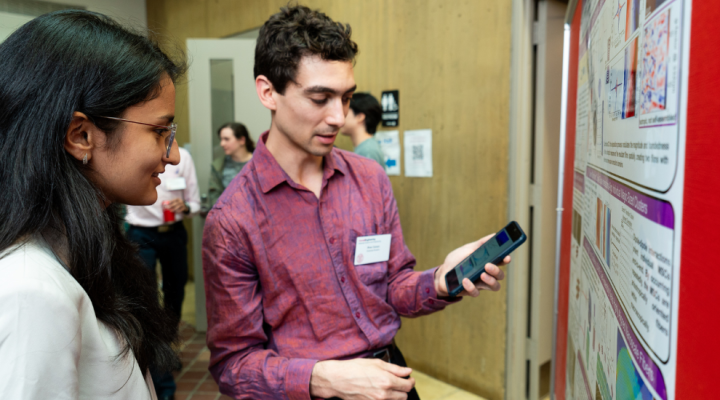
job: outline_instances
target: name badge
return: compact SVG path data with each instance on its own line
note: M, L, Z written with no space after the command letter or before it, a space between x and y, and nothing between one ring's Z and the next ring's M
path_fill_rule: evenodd
M177 178L172 178L167 180L165 184L167 189L171 191L176 190L182 190L186 189L186 181L184 177L179 177Z
M382 235L378 235L358 237L356 240L356 247L354 265L361 265L379 262L388 261L391 241L391 234L386 234Z

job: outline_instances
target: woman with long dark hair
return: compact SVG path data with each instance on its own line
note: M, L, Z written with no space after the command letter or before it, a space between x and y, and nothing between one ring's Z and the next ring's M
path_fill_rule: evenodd
M62 11L41 16L25 24L0 45L0 361L0 399L149 399L155 397L148 380L149 365L168 370L179 363L172 346L178 331L158 302L158 293L152 277L120 230L119 204L154 204L159 177L166 165L179 163L179 153L174 140L174 82L184 71L184 64L170 60L151 39L128 31L104 15L82 11Z

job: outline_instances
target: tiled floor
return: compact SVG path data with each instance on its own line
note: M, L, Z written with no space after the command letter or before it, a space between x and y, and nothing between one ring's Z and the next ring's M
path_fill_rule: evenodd
M206 346L206 338L205 333L195 331L193 327L194 321L194 284L190 281L186 289L186 297L183 306L183 321L180 328L180 334L182 341L180 349L183 368L176 376L177 390L175 400L207 400L230 399L230 397L220 394L217 385L208 372L208 366L210 354ZM483 400L483 398L442 382L415 370L412 375L416 381L416 388L421 400Z
M182 340L181 350L180 354L183 368L176 376L177 389L175 398L178 400L185 400L189 399L198 400L203 400L230 399L229 397L220 395L217 385L208 372L209 354L206 345L206 338L204 333L197 333L193 327L183 321L181 325L180 335Z
M181 334L182 342L180 355L184 367L176 376L177 389L176 400L205 400L230 399L230 397L220 394L217 385L207 370L210 353L206 346L206 339L205 334L196 332L192 326L183 321L181 325ZM422 400L483 400L482 398L437 380L415 370L412 375L416 381L416 388Z

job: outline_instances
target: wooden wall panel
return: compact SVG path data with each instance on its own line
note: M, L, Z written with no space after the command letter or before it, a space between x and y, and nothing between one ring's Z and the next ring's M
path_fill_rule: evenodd
M164 50L175 55L181 54L185 52L187 38L208 37L207 24L206 5L204 1L184 0L146 0L147 9L148 29L159 41ZM189 129L188 90L186 81L182 80L176 83L176 112L175 121L178 125L176 136L177 143L182 146L189 142ZM188 271L190 279L194 279L194 254L192 220L184 219L184 224L188 234L187 252L188 256Z
M511 1L469 0L378 0L356 1L307 0L305 5L320 9L336 20L351 24L360 52L355 68L355 78L360 91L370 91L378 98L382 90L400 89L400 130L433 129L434 178L391 177L407 244L418 260L418 271L440 265L448 252L461 245L497 230L507 223L509 98L510 86ZM502 399L504 395L506 318L506 296L504 288L499 294L486 292L476 299L466 299L440 313L417 319L404 319L397 341L412 367L490 399ZM187 37L223 37L258 27L273 13L286 4L286 0L214 0L190 1L147 0L149 25L161 33L184 43ZM177 105L180 144L187 140L187 90L180 84ZM351 148L347 138L339 138L338 147Z

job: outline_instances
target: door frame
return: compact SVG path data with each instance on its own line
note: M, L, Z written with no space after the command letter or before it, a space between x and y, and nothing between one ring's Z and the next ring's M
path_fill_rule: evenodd
M253 73L254 53L256 40L252 38L229 38L225 39L187 39L187 53L192 62L188 71L188 102L191 151L195 164L200 193L207 194L213 154L212 137L215 133L212 126L211 79L210 60L224 59L233 61L233 77L242 77L233 79L234 107L235 121L242 121L251 133L254 140L258 140L259 134L270 127L270 112L260 102L256 95ZM192 219L193 239L193 266L195 290L196 331L203 332L207 331L207 319L202 261L202 236L204 225L204 218L199 216Z
M556 252L556 224L558 189L562 190L557 181L558 149L562 155L561 137L562 127L562 97L557 98L557 105L547 103L555 100L556 85L561 79L560 71L553 77L554 68L546 65L556 61L550 54L563 48L557 29L563 22L558 13L561 0L513 0L509 145L509 164L508 218L519 222L528 231L528 243L513 254L513 263L508 269L506 381L505 399L536 399L540 397L541 376L550 380L552 365L541 374L541 367L550 361L554 334L553 325L548 324L553 317L552 305L555 297L554 275Z
M533 45L534 0L512 0L512 33L511 44L509 150L508 219L517 221L522 227L529 228L530 170L531 151L530 134L532 125ZM507 270L507 335L505 383L505 399L526 399L526 381L528 366L527 347L528 281L529 245L519 247L513 254L513 262Z

